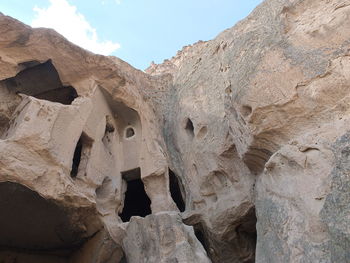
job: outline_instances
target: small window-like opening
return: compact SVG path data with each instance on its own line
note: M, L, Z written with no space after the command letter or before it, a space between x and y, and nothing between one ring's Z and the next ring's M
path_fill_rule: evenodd
M144 217L152 213L151 210L151 202L145 191L143 181L142 183L140 170L139 168L123 173L122 174L122 178L126 181L127 185L127 189L125 193L124 205L123 210L120 216L123 222L128 222L132 216L137 216Z
M79 170L85 169L90 155L90 151L92 144L92 140L88 138L85 134L82 134L77 143L75 149L73 157L71 172L70 174L72 178L75 178L78 174Z
M190 121L192 120L188 118L186 122L185 129L190 136L193 137L194 135L194 126L192 121Z
M132 127L128 127L125 132L125 136L126 138L130 138L134 136L135 134L135 132L133 128Z
M183 186L180 180L175 174L174 172L169 169L169 184L171 196L181 213L185 211L185 204L182 192L184 191Z

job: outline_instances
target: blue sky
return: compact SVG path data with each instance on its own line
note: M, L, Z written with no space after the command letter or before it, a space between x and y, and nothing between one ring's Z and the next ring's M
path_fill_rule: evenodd
M212 39L222 31L232 26L247 15L262 1L258 0L12 0L0 2L0 12L13 17L29 25L36 27L52 27L73 42L96 53L117 56L135 67L143 70L149 66L151 62L160 63L164 60L173 56L184 46L202 40Z

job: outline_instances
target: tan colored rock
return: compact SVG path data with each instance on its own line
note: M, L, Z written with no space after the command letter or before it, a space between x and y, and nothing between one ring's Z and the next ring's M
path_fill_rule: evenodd
M241 242L235 243L236 236L231 229L239 229L237 221L250 221L240 207L245 206L257 209L257 233L256 262L346 262L350 260L349 229L345 226L349 212L346 203L349 198L346 177L345 154L335 158L339 154L336 149L346 148L345 138L349 112L349 36L347 28L350 13L348 1L279 1L271 0L263 3L246 18L214 39L201 45L185 48L180 58L175 57L162 65L153 65L147 70L150 74L167 73L173 75L168 93L164 95L169 110L165 115L165 136L172 166L185 182L186 196L193 212L185 214L189 223L195 225L199 222L209 245L209 253L213 262L246 262L244 256L234 252ZM212 176L215 165L228 175L230 183L223 179L221 187L213 190L219 176ZM226 163L220 157L226 144L235 150ZM228 258L221 249L230 243L231 252ZM222 216L215 208L224 207ZM215 197L224 190L228 191L223 196ZM231 195L234 202L224 202ZM233 171L229 165L239 167ZM191 125L185 124L188 117Z
M163 142L152 106L145 101L145 89L150 89L155 82L143 73L134 69L118 59L94 55L73 45L52 30L44 29L32 29L11 18L1 15L0 20L2 33L0 48L1 101L0 114L1 123L0 146L0 184L6 197L10 190L11 195L18 196L19 200L12 209L6 201L0 203L8 217L3 217L3 223L0 229L0 246L5 247L7 252L2 257L25 262L29 258L28 253L33 255L33 260L60 260L66 262L103 262L120 260L123 254L122 241L124 227L120 217L126 206L131 206L136 204L125 204L128 190L126 181L138 179L143 189L143 180L152 202L152 212L177 210L169 191L168 169ZM110 243L106 248L98 241L94 241L105 228L109 236L105 240ZM16 230L15 223L21 225L23 229L32 229L24 243L19 236L21 229ZM23 212L46 213L51 216L45 219L35 220L32 214ZM40 205L25 202L22 191L27 191L27 198L39 199ZM43 232L53 233L49 236L41 235L35 238L34 231L41 226ZM62 244L53 240L62 239L58 231L68 231L67 238L63 237ZM131 174L136 177L130 178L126 175ZM22 216L14 218L18 213ZM112 249L117 251L114 256Z
M127 255L127 260L131 263L154 262L200 262L207 263L211 262L208 258L204 249L197 239L193 230L192 227L184 225L179 215L172 213L160 213L156 215L150 215L143 219L135 217L132 218L128 225L126 230L127 234L123 241L123 246Z
M350 48L349 22L350 6L347 0L266 0L246 18L214 39L185 47L172 58L159 65L153 63L145 72L139 71L117 58L95 55L70 43L54 31L47 29L33 29L9 17L0 14L0 210L0 261L25 263L32 262L85 262L89 263L116 262L270 262L350 262L349 126Z

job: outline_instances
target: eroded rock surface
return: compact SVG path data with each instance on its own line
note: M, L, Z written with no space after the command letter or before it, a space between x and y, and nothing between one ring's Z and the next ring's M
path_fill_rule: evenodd
M143 73L117 58L95 55L72 44L52 30L31 28L9 17L0 16L0 212L0 262L90 263L127 262L212 262L216 263L249 262L350 262L349 154L350 30L350 2L342 0L267 0L257 7L248 17L210 41L200 41L179 51L176 56L159 65L153 64Z

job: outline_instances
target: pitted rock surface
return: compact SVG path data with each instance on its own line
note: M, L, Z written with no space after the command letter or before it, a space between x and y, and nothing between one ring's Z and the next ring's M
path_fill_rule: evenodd
M246 18L209 41L201 41L185 47L173 57L158 65L153 63L145 72L136 69L118 58L96 55L72 44L52 29L34 29L0 13L0 258L0 262L35 263L111 263L212 262L217 263L350 262L349 151L350 85L350 3L346 0L265 0Z

